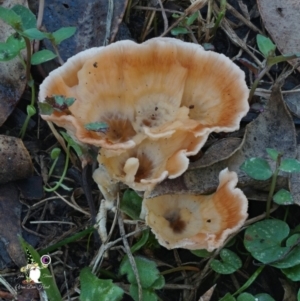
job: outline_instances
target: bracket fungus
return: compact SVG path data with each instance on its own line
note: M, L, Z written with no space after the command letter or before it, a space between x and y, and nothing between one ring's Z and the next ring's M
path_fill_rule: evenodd
M180 175L187 169L189 160L187 157L199 151L211 132L227 132L237 130L241 119L248 111L248 89L246 85L244 72L228 58L221 54L204 50L201 46L171 38L154 38L140 44L127 40L114 43L106 47L92 48L79 53L71 58L62 66L51 72L40 86L39 98L42 118L66 129L77 142L102 147L101 154L98 159L106 168L111 177L124 182L136 190L151 190L154 185L167 177L174 178ZM148 163L152 169L143 176L143 170ZM186 135L186 139L176 138L181 135ZM176 145L170 147L172 140ZM182 144L176 142L182 139Z
M177 248L196 249L205 249L211 251L222 246L226 238L232 233L236 232L244 223L248 215L247 213L248 203L246 196L236 185L238 181L237 173L230 171L226 168L220 172L219 179L219 185L216 192L210 195L165 195L143 200L143 211L146 216L146 222L150 227L161 245L169 249Z

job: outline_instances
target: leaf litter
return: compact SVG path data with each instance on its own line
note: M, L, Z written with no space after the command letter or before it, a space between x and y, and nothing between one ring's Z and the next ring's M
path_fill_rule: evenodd
M166 181L161 184L153 191L153 195L159 195L167 193L211 193L216 189L219 171L228 166L232 170L237 172L240 180L239 185L244 189L255 191L268 190L269 183L259 183L251 179L238 168L247 158L258 157L266 159L274 169L274 162L269 159L265 149L273 148L283 153L286 158L299 158L300 152L296 152L297 147L295 127L292 118L283 101L280 89L281 83L277 81L273 86L271 95L266 106L256 119L246 127L246 132L244 138L227 138L217 141L205 152L203 157L191 164L189 170L181 177L170 181ZM84 18L77 20L83 30L77 40L71 42L74 51L74 44L78 49L83 46L87 48L94 46L93 37L87 33L86 18L90 15L93 31L101 32L100 45L104 44L108 36L113 40L125 11L127 1L120 1L121 8L119 12L113 14L112 28L108 28L107 23L110 9L106 1L103 12L99 18L105 30L98 31L97 23L93 15L95 6L91 6ZM243 39L236 32L236 27L227 13L223 23L221 23L221 27L228 36L231 42L241 49L240 53L245 52L258 65L262 64L249 46L251 39L247 33ZM1 205L5 204L1 217L0 224L12 225L12 236L20 232L20 216L18 211L21 207L15 203L19 198L16 188L12 186L10 201L16 209L14 213L6 198L4 203L1 198ZM230 1L233 6L228 3L226 5L228 12L233 13L239 21L239 25L244 24L255 32L263 32L251 22L256 13L254 9L247 8L243 1L237 1L242 13L236 10L236 5ZM293 174L289 177L284 173L280 173L281 178L278 187L289 188L296 203L300 204L299 174ZM44 210L51 212L58 211L56 218L62 217L62 212L68 212L67 216L63 213L65 217L74 215L74 212L66 211L64 206L49 202L50 206L46 205ZM12 239L11 248L18 251L9 250L11 256L19 266L24 262L17 257L21 254L17 241ZM280 51L283 51L267 26L267 14L272 14L275 10L263 11L259 7L266 27ZM151 29L151 14L146 9L144 19L150 22L150 27L145 26L140 37L145 38ZM218 300L210 293L204 294L211 286L202 289L202 297L198 300ZM189 292L191 286L188 274L182 273L187 284L181 291ZM191 40L196 37L200 40L203 33L200 29L193 37L193 32L188 35ZM168 300L175 300L174 295L180 300L184 300L177 294L170 293L165 296ZM218 2L213 6L210 0L208 4L215 14L219 12ZM64 5L67 12L64 16L69 16L72 7L67 1ZM142 12L141 8L134 9L137 3L132 4L131 13ZM104 267L116 268L109 264L109 260L103 259ZM11 239L4 230L1 234L5 241ZM73 260L74 250L69 250L68 260ZM132 224L128 224L126 230L134 233ZM61 48L62 53L68 54L67 45ZM208 36L209 27L203 28L204 35ZM285 9L284 5L290 5L290 3L282 3L277 7ZM110 241L104 244L105 250L109 250ZM257 2L261 7L263 2L269 2L260 0ZM116 246L117 238L110 246ZM156 260L161 256L154 252ZM152 8L153 3L148 2L148 7ZM162 8L167 7L167 3L163 2ZM181 266L180 259L175 266ZM187 294L190 301L193 294ZM79 192L78 198L85 196ZM77 211L76 218L81 221ZM157 14L164 15L158 9ZM6 112L3 122L9 114ZM86 206L81 201L79 206ZM74 197L71 201L77 204ZM271 90L266 90L269 96ZM292 103L297 106L297 100ZM138 227L138 221L133 226ZM277 23L275 28L280 29ZM274 0L274 5L279 4ZM276 10L277 15L281 10ZM56 230L53 223L52 229ZM68 26L74 25L68 22ZM21 72L13 72L19 75ZM71 187L75 183L71 181ZM79 4L78 10L82 9ZM129 244L133 242L128 239ZM168 252L167 258L171 256ZM35 161L39 162L35 156ZM164 252L161 248L159 252ZM175 279L170 277L170 281ZM44 216L39 217L43 220ZM36 206L31 208L35 210Z

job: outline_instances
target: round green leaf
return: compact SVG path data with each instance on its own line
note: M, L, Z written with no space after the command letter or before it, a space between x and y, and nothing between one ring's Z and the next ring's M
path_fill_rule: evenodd
M171 34L175 36L179 35L180 34L185 34L189 33L189 30L187 28L183 27L175 27L177 28L173 28L171 31Z
M53 148L50 155L52 160L55 160L60 155L61 151L61 149L59 148Z
M220 258L221 256L222 261L214 259L211 263L210 265L212 269L216 272L220 274L229 274L233 273L237 270L242 267L242 262L241 260L235 253L228 249L222 249L220 253Z
M288 159L283 159L281 162L279 169L285 172L300 172L300 161L299 161L295 159L290 158Z
M293 281L300 281L300 264L299 264L297 265L296 265L290 268L281 269L281 270L287 277Z
M290 192L284 189L280 189L273 197L274 202L280 205L289 205L294 203L293 200L292 196Z
M256 223L248 227L245 232L244 241L245 248L249 251L254 258L266 264L280 259L289 249L288 247L281 247L281 242L287 237L289 233L289 229L288 225L284 222L280 220L265 220Z
M268 162L264 159L260 158L251 158L247 160L241 165L240 169L244 171L247 175L254 179L259 180L265 180L269 179L272 175L273 173L270 167Z
M0 61L7 61L11 60L17 56L19 52L19 50L15 48L10 46L9 44L5 43L0 43Z
M123 195L122 199L120 203L120 207L121 211L125 213L134 220L136 220L140 219L140 216L143 198L138 195L135 191L128 189L127 189Z
M34 65L40 64L53 59L57 56L51 51L46 49L37 52L33 54L31 60L31 64Z
M244 293L240 294L237 298L237 301L257 301L253 295L248 293Z
M275 301L270 295L265 293L263 293L255 295L255 300L258 301Z
M8 37L7 41L6 39L6 44L9 45L10 48L13 49L14 52L18 53L23 49L25 49L26 45L25 46L25 41L23 37L17 33L15 33Z
M80 275L81 290L80 295L80 300L83 301L89 300L90 301L106 301L108 300L113 301L117 301L122 300L123 294L124 293L122 289L116 285L112 283L112 279L106 280L97 278L96 276L92 274L90 268L85 267L81 270Z
M142 292L142 300L145 301L158 301L158 297L152 289L143 289ZM130 291L130 296L132 297L134 301L139 301L138 292L138 286L131 283L129 293Z

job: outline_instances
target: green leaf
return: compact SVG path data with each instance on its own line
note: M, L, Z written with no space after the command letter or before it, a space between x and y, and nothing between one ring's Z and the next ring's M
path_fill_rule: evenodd
M295 282L298 281L300 281L300 264L296 265L290 268L281 269L282 272L291 280Z
M12 7L12 11L14 11L21 19L22 26L23 30L29 29L32 28L36 28L36 18L34 14L26 7L21 5L16 5Z
M155 262L154 262L143 257L134 257L140 279L141 285L144 288L150 288L161 276L158 269L157 268ZM135 276L128 258L125 259L127 260L122 261L120 267L120 275L127 275L127 278L130 283L133 284L137 285L136 277Z
M134 253L143 247L146 243L149 237L149 231L151 230L147 229L143 231L143 235L142 236L138 241L137 243L133 245L130 249L132 253Z
M279 169L285 172L300 172L300 161L299 161L295 159L290 158L288 159L283 159L280 164Z
M27 111L27 115L30 116L30 117L35 115L36 114L36 110L34 106L32 105L28 105L26 109Z
M260 51L264 56L266 58L270 56L274 55L276 49L276 45L268 38L260 34L259 33L256 37L257 41L257 44Z
M0 43L0 61L7 61L11 60L17 56L19 52L19 50L15 48L10 46L9 44L5 43Z
M241 260L235 253L228 249L222 249L220 253L220 258L221 256L222 261L218 260L215 259L211 261L210 266L214 271L220 274L231 274L242 267L242 262Z
M268 162L264 159L260 158L248 158L240 167L240 169L244 171L247 175L254 179L259 180L265 180L269 179L272 175L273 173L270 167Z
M107 123L103 122L92 122L94 123L89 123L84 125L85 129L89 131L101 132L106 133L109 127Z
M200 250L191 250L191 253L199 257L203 258L207 258L211 256L212 254L212 252L208 252L206 249L202 249Z
M52 33L52 37L53 41L56 45L60 44L63 40L67 39L74 35L76 31L76 27L63 27Z
M21 25L22 20L21 17L12 10L4 7L0 6L0 19L1 19L6 23L13 27L14 28L19 29Z
M268 154L271 158L272 159L275 161L277 160L278 156L278 155L281 153L277 151L277 150L269 148L266 149L266 150Z
M189 33L189 30L187 28L183 27L175 27L177 28L173 28L171 31L171 34L175 36L179 35L180 34L185 34Z
M60 132L60 133L67 142L74 150L79 157L83 155L83 151L81 146L72 139L70 135L65 132L61 131Z
M48 297L49 301L62 301L62 299L61 295L53 278L48 268L43 267L41 262L40 260L40 256L37 251L22 238L20 238L21 244L22 247L25 252L27 248L33 258L34 261L39 264L41 273L40 280L46 293Z
M15 52L19 53L21 50L26 48L25 41L23 37L17 33L15 33L8 37L7 41L6 39L6 44Z
M297 301L300 301L300 290L299 288L297 295Z
M111 279L107 280L100 279L93 275L90 268L86 267L81 270L80 275L81 292L79 297L80 301L88 301L86 300L93 301L117 301L122 300L124 291L119 287L113 283Z
M289 227L284 221L273 219L275 220L266 220L258 222L248 227L245 232L244 241L245 248L249 251L254 258L265 264L281 259L284 254L289 251L289 247L282 247L281 243L289 234Z
M290 192L284 189L280 189L273 197L274 202L280 205L289 205L294 204L294 202L292 196Z
M53 148L50 154L51 159L53 160L57 159L61 152L61 149L59 148Z
M52 114L54 110L52 106L53 105L48 104L50 103L43 102L39 102L38 105L40 110L40 114L45 115L50 115Z
M229 293L228 292L225 296L218 300L221 301L236 301L236 299Z
M158 296L155 293L153 289L142 289L142 296L143 296L142 300L145 301L156 301L158 300ZM130 285L130 290L129 290L131 297L135 300L133 301L137 301L139 300L138 291L138 286L133 284Z
M23 32L24 36L25 36L31 40L41 40L47 38L47 35L41 31L36 28L31 28L29 29L28 29Z
M263 293L255 295L255 301L275 301L275 299L273 299L270 295L265 293Z
M257 301L253 295L248 293L244 293L240 294L237 298L237 301Z
M186 19L186 25L188 26L192 25L197 18L199 14L197 10L195 13L194 13Z
M34 53L31 58L31 64L33 65L37 65L53 59L57 56L51 51L49 50L44 49L46 50L41 50L37 52Z
M163 276L161 274L158 279L153 283L151 287L154 289L162 289L165 285L165 280Z
M135 191L128 189L127 189L123 195L122 199L120 203L120 207L121 211L128 215L131 219L136 220L140 219L140 216L143 198L138 195Z

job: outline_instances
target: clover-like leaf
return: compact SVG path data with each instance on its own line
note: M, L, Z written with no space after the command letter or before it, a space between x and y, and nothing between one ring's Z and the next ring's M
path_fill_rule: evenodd
M31 12L31 10L26 7L18 4L12 7L12 11L13 11L21 18L22 28L24 30L32 28L36 28L36 19L35 15Z
M257 299L255 299L255 298L252 294L248 293L245 293L247 292L241 294L237 297L237 301L257 301Z
M34 53L31 58L31 64L33 65L37 65L46 62L55 58L57 56L52 51L45 49Z
M280 164L279 169L285 172L300 172L300 161L290 158L286 158L288 159L283 159Z
M256 37L257 41L257 44L260 51L264 56L266 58L268 58L270 56L274 55L276 49L276 45L268 38L260 34L259 33Z
M51 115L53 113L54 109L52 105L46 102L39 102L38 105L40 110L40 114L45 115Z
M119 287L117 285L113 284L111 279L106 280L97 278L96 276L92 274L90 268L86 267L81 270L80 275L81 291L79 300L84 301L88 300L91 301L117 301L122 300L124 291Z
M281 242L288 236L289 232L289 228L287 224L283 221L273 219L275 220L266 220L258 222L248 227L245 232L244 241L245 248L249 251L254 258L266 264L270 262L274 262L280 259L289 251L289 247L282 247Z
M153 289L142 289L142 291L143 301L157 301L159 300L157 295L156 294ZM138 286L134 284L132 284L130 285L130 289L129 291L131 296L134 300L135 301L139 301L138 288Z
M218 300L221 301L236 301L235 297L234 297L229 293L228 292L225 296Z
M270 295L265 293L263 293L255 295L255 301L275 301L275 299L273 299Z
M123 195L120 205L120 209L125 213L131 218L134 220L140 219L140 216L143 198L138 195L135 191L128 189L127 189Z
M272 175L273 173L268 162L264 159L260 158L249 158L241 165L240 169L244 171L247 175L254 179L259 180L265 180L269 179Z
M282 272L291 280L295 282L298 281L300 281L300 264L296 265L290 268L281 269Z
M292 196L290 192L284 189L280 189L273 197L274 202L280 205L289 205L294 204L294 202Z
M222 261L216 259L212 260L210 265L212 269L216 272L220 274L231 274L242 267L242 262L240 258L232 251L228 249L222 249L220 253L220 258L221 256Z
M155 262L154 262L143 257L134 257L135 259L136 264L142 288L151 288L160 277L161 276L156 266ZM127 275L127 280L132 284L138 285L137 284L136 278L128 258L124 259L126 260L123 260L120 266L120 270L119 271L121 275Z

